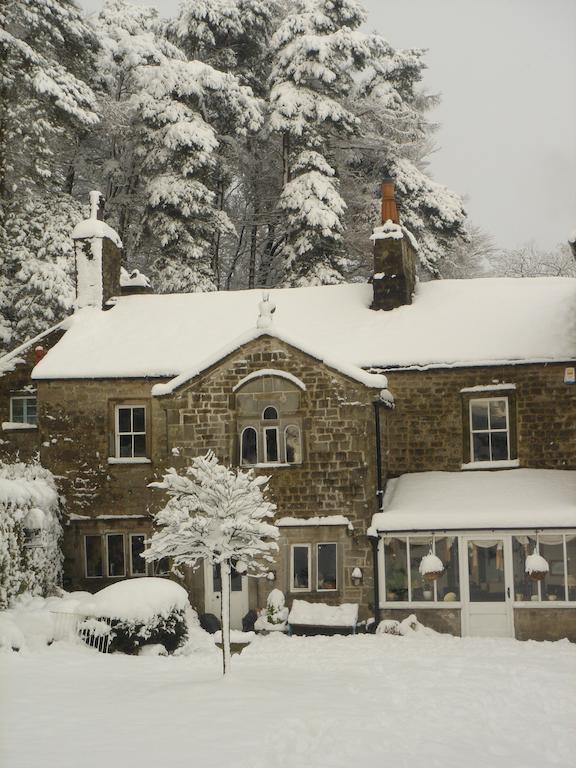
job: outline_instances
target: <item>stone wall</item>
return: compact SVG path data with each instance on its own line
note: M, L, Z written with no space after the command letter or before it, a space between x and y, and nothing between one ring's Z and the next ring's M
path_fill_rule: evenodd
M438 632L459 636L461 635L461 613L460 609L447 609L443 608L435 609L413 608L394 609L389 608L380 610L380 618L383 620L392 620L401 621L411 615L415 615L418 620L421 624Z
M554 641L565 638L576 643L576 608L520 608L514 610L514 617L515 635L517 639L522 640Z
M499 383L515 384L515 413L510 414L516 423L519 466L555 469L576 469L576 386L564 384L564 363L443 369L423 371L387 371L390 391L394 394L396 408L388 417L384 437L384 462L391 477L408 472L439 470L458 471L467 459L465 442L467 429L464 399L471 396L460 393L460 389Z
M294 375L305 384L295 416L302 427L303 459L301 464L260 468L258 472L271 475L270 494L278 507L277 517L309 517L319 515L345 515L354 526L354 535L331 531L340 543L342 581L337 596L314 592L298 593L302 599L361 603L365 615L372 600L373 581L370 548L365 533L376 507L374 415L372 404L375 392L326 367L318 361L273 338L264 337L243 347L172 395L160 398L160 406L167 414L169 446L179 448L181 465L212 448L223 462L236 465L239 460L239 424L244 423L246 412L237 410L241 391L234 393L235 386L249 374L262 369L280 369ZM283 555L279 560L277 584L261 583L257 591L258 608L265 605L266 591L277 585L286 592L289 543L296 540L313 544L326 540L325 528L284 529L281 544ZM362 568L364 575L362 586L354 587L349 577L356 564ZM286 393L276 390L271 397L286 396L294 392L294 384L286 383Z

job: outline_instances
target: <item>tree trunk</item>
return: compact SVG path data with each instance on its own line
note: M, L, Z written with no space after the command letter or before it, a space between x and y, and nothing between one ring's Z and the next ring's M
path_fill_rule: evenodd
M222 631L223 670L225 676L230 670L230 659L231 655L230 646L230 605L231 581L230 577L231 569L229 559L221 563L221 609Z
M284 133L282 139L282 149L283 171L283 188L287 185L290 179L289 153L290 149L290 137L288 133Z
M215 234L214 243L214 247L212 263L212 269L217 290L220 288L220 244L221 234L219 228ZM221 178L218 182L218 187L217 200L218 210L222 211L224 207L224 182Z
M253 218L251 230L250 255L249 266L248 288L252 290L255 286L256 266L257 241L258 229L257 218L259 213L258 202L255 200L253 208Z

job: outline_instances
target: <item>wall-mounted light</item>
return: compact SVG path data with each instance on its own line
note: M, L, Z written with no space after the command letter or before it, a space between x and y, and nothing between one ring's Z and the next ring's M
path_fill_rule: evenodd
M272 570L270 570L266 575L266 579L271 582L275 582L276 580L276 571Z
M363 575L362 571L359 567L355 567L352 571L351 575L351 579L354 586L358 586L362 584L363 579Z

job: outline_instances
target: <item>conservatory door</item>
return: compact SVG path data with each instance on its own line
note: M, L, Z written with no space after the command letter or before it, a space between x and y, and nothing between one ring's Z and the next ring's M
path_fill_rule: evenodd
M463 537L462 546L461 574L463 599L462 610L462 634L470 636L501 637L512 637L513 635L511 552L510 537L485 536Z
M242 620L248 611L248 578L239 574L233 569L231 576L230 615L230 624L232 629L242 630ZM219 567L205 562L204 569L205 593L205 612L214 614L221 620L221 584Z

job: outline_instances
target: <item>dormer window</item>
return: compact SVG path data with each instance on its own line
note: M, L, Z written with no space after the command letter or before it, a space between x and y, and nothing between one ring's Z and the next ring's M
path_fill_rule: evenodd
M238 386L236 397L236 404L238 417L239 462L244 466L300 464L302 461L301 418L299 414L301 389L299 380L282 376L280 371L277 376L267 371L263 376L252 375L243 383Z

